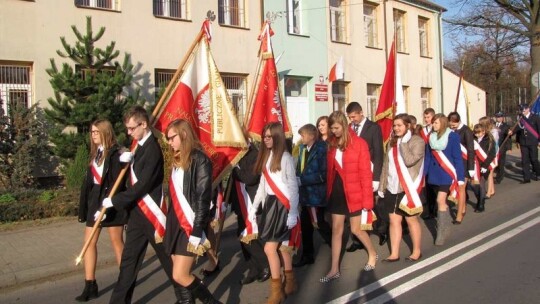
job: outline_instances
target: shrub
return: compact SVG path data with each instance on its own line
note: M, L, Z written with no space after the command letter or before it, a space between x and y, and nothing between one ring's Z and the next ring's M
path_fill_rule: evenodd
M68 189L73 190L79 190L81 186L84 181L88 165L89 153L86 144L83 144L78 147L76 155L74 161L69 164L66 171L66 184Z
M0 222L9 222L25 220L33 220L52 217L67 216L73 216L77 215L78 205L78 191L72 191L65 189L59 190L51 190L39 192L37 191L28 191L19 193L16 197L10 194L0 195L0 200L10 195L17 200L10 203L0 203Z
M41 202L48 202L55 198L57 196L57 192L51 190L48 190L44 191L39 195L38 200Z
M16 198L13 194L9 193L4 194L0 195L0 205L13 203L16 202Z

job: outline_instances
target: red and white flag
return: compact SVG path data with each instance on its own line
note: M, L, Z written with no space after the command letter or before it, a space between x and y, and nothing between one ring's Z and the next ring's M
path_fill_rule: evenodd
M173 120L181 118L189 121L202 144L204 150L212 161L213 175L212 173L213 189L217 186L223 177L242 157L247 151L247 145L239 123L234 112L232 104L209 47L206 26L201 29L204 34L199 36L198 42L195 46L190 60L181 68L182 73L176 73L177 77L172 79L172 89L167 92L163 104L157 113L155 123L155 127L163 133L168 125Z
M461 121L464 125L468 125L469 121L468 116L468 102L467 102L465 89L463 81L463 75L461 75L460 78L458 86L458 91L456 99L455 111L460 115Z
M328 77L328 81L331 82L344 79L344 69L343 56L341 56L331 69L329 74Z
M283 126L285 134L288 138L292 136L291 128L285 106L285 102L279 86L279 81L270 38L273 34L269 23L265 22L261 33L258 38L261 42L259 54L259 68L257 72L256 83L252 92L245 122L245 127L255 140L261 140L261 136L264 126L270 122L280 122Z

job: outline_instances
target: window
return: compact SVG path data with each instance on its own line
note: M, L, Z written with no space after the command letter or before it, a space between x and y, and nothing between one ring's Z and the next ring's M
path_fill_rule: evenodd
M95 69L83 68L82 69L80 65L76 65L76 71L77 73L81 73L81 77L84 81L85 80L89 77L94 76L99 72L100 73L106 73L110 75L110 76L114 76L116 71L116 68L111 66L104 66L99 69L99 70Z
M332 92L333 108L334 112L339 110L345 112L346 108L346 103L347 105L349 101L348 90L348 84L347 82L339 81L336 81L332 82Z
M431 107L431 88L421 88L421 95L422 111L424 111L426 109Z
M285 76L284 80L285 92L285 97L307 97L307 85L308 79L300 77L295 77Z
M221 75L225 86L227 90L232 103L236 113L238 120L241 125L243 124L247 100L247 75L230 74L222 73Z
M120 9L120 0L75 0L75 5L79 7L85 7L96 8L119 11Z
M31 105L32 90L31 81L31 64L24 65L5 63L0 63L0 105L4 113L8 116L10 108L17 104L21 104L27 107Z
M420 51L420 56L427 57L430 55L429 52L429 27L428 25L429 19L419 17L418 20L419 35Z
M406 19L405 12L398 10L394 10L394 20L396 36L397 39L396 44L396 48L397 52L406 52L406 43L405 39L406 39L405 35L406 31Z
M187 3L186 5L187 0L153 0L153 14L156 16L166 17L178 19L188 19L187 14Z
M404 100L405 111L408 113L410 112L409 107L409 88L408 86L402 86L402 88Z
M346 21L346 4L345 0L330 0L330 22L331 40L335 42L347 42Z
M155 69L154 73L155 89L155 97L157 102L165 90L167 86L172 79L176 71L172 69Z
M245 16L245 0L219 0L218 5L218 20L220 25L225 25L241 27L246 27Z
M375 121L376 111L377 111L379 95L380 85L376 84L367 84L367 111L365 114L370 120Z
M293 34L302 34L302 27L301 0L287 0L287 15L288 29L288 33Z
M377 6L369 4L364 4L363 8L364 14L364 28L365 40L366 46L373 47L378 47L378 42L377 19Z

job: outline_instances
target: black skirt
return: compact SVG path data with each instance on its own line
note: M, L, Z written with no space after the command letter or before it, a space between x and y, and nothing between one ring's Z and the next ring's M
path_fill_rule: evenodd
M88 202L88 207L87 216L86 227L93 227L95 222L94 220L94 216L97 211L101 210L102 205L102 201L100 199L101 186L96 184L95 183L89 193ZM127 211L122 211L120 212L114 208L108 208L106 212L106 218L102 221L100 226L103 227L124 226L127 222Z
M197 255L193 253L186 250L189 242L189 239L187 235L183 229L180 229L179 233L175 234L178 236L177 237L176 239L171 241L171 243L170 254L194 257Z
M345 194L343 183L340 176L336 171L335 177L332 188L332 192L330 194L326 211L331 214L335 214L351 216L356 216L361 214L361 210L351 213L349 211Z
M420 214L410 215L408 214L399 208L399 205L401 201L405 194L405 192L400 193L396 194L393 194L387 190L386 190L384 194L384 198L380 198L378 202L382 207L382 211L388 214L394 214L406 217L419 215Z
M288 211L283 204L279 201L275 195L268 195L262 207L262 212L258 220L259 232L259 238L264 242L280 242L288 240L290 235L290 231L287 226Z

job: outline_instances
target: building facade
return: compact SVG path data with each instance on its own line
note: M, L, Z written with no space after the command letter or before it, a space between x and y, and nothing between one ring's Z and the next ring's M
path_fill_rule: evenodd
M137 1L115 0L53 0L43 1L3 0L0 4L0 97L4 110L15 100L47 107L47 100L53 93L46 70L50 65L50 58L54 58L58 64L66 62L55 53L62 48L59 37L65 37L69 44L76 42L71 25L84 32L87 16L91 16L95 32L100 27L105 27L106 31L100 43L116 42L116 49L131 54L132 62L137 68L136 81L146 101L155 102L156 91L168 82L192 43L208 11L213 11L217 17L213 24L212 52L237 110L240 122L244 119L246 104L254 84L259 44L257 38L264 20L270 17L275 34L272 39L280 79L294 133L305 123L315 123L317 117L328 114L334 110L344 110L348 102L357 101L363 106L366 117L374 118L390 48L395 37L404 95L409 113L421 118L424 108L431 107L438 112L448 113L454 103L459 76L444 71L443 60L441 19L445 9L427 0L157 0ZM485 95L482 90L467 84L473 115L485 116ZM327 77L331 68L342 56L344 65L344 77L329 84Z

